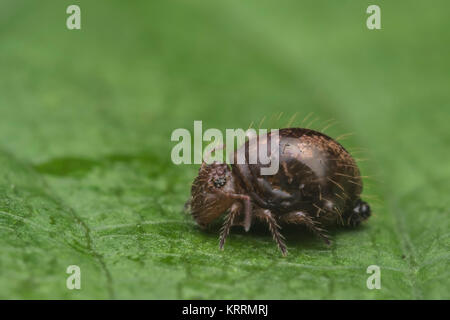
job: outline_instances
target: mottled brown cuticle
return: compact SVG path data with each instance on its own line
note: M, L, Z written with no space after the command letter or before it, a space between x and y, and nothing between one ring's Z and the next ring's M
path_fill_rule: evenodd
M330 242L324 227L334 225L357 226L370 216L370 207L360 197L363 187L359 169L353 158L342 145L328 136L314 130L299 128L279 129L279 154L280 168L276 174L267 176L261 175L261 164L249 164L248 141L239 148L246 148L246 164L231 164L231 169L225 164L214 163L209 165L203 163L192 186L190 203L192 215L199 225L206 226L226 212L227 214L220 238L220 247L222 250L231 225L242 225L247 231L255 220L267 223L282 254L286 254L287 250L280 232L280 224L295 224L304 225L327 243ZM235 153L235 158L239 149Z

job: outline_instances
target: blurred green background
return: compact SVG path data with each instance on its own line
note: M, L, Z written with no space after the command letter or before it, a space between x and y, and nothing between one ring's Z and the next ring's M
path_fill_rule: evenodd
M0 298L132 299L450 299L449 248L450 108L449 1L270 1L266 0L188 1L36 1L2 0L0 4ZM309 234L287 233L289 256L282 258L267 232L233 230L223 253L218 250L218 232L201 232L182 209L199 166L189 165L174 166L170 160L172 130L179 128L193 129L193 120L202 120L204 128L247 128L251 122L283 126L298 112L294 125L308 124L319 130L333 118L338 123L325 132L334 137L350 132L355 133L341 142L360 158L369 159L360 163L365 183L364 198L371 203L374 214L365 226L354 230L332 230L334 244L329 248ZM82 30L66 29L66 8L73 3L81 7ZM77 264L81 269L81 290L66 289L66 267ZM382 30L368 30L366 8L372 4L380 5ZM369 290L366 286L368 265L381 267L381 290Z

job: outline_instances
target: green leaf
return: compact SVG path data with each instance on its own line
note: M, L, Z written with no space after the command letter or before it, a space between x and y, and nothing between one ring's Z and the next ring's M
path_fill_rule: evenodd
M130 5L120 1L78 1L82 16L82 30L67 30L65 25L67 1L4 1L0 6L0 284L0 298L63 299L397 299L450 299L449 247L450 135L447 124L450 114L448 41L450 29L445 0L432 6L421 0L408 4L379 1L382 13L382 30L368 30L365 25L367 4L354 1L301 3L297 1L137 1ZM183 209L199 166L173 164L170 159L172 130L179 128L193 129L193 120L203 120L203 128L247 128L252 122L263 127L283 127L292 119L292 126L309 126L321 130L334 118L338 123L325 131L334 138L351 131L355 133L341 142L358 157L370 159L360 162L365 188L363 198L371 204L374 214L364 226L356 229L332 229L333 243L330 248L301 228L283 230L290 254L283 259L265 227L257 227L246 233L238 228L233 229L223 252L218 250L218 230L201 231ZM66 288L67 266L78 265L81 270L81 290L70 290ZM369 290L366 285L370 264L381 268L381 290Z

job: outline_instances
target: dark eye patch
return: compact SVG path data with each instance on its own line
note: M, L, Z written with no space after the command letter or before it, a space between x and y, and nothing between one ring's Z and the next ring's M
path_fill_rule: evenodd
M221 177L216 179L215 179L213 183L216 188L220 188L224 186L226 183L226 179L225 177Z

